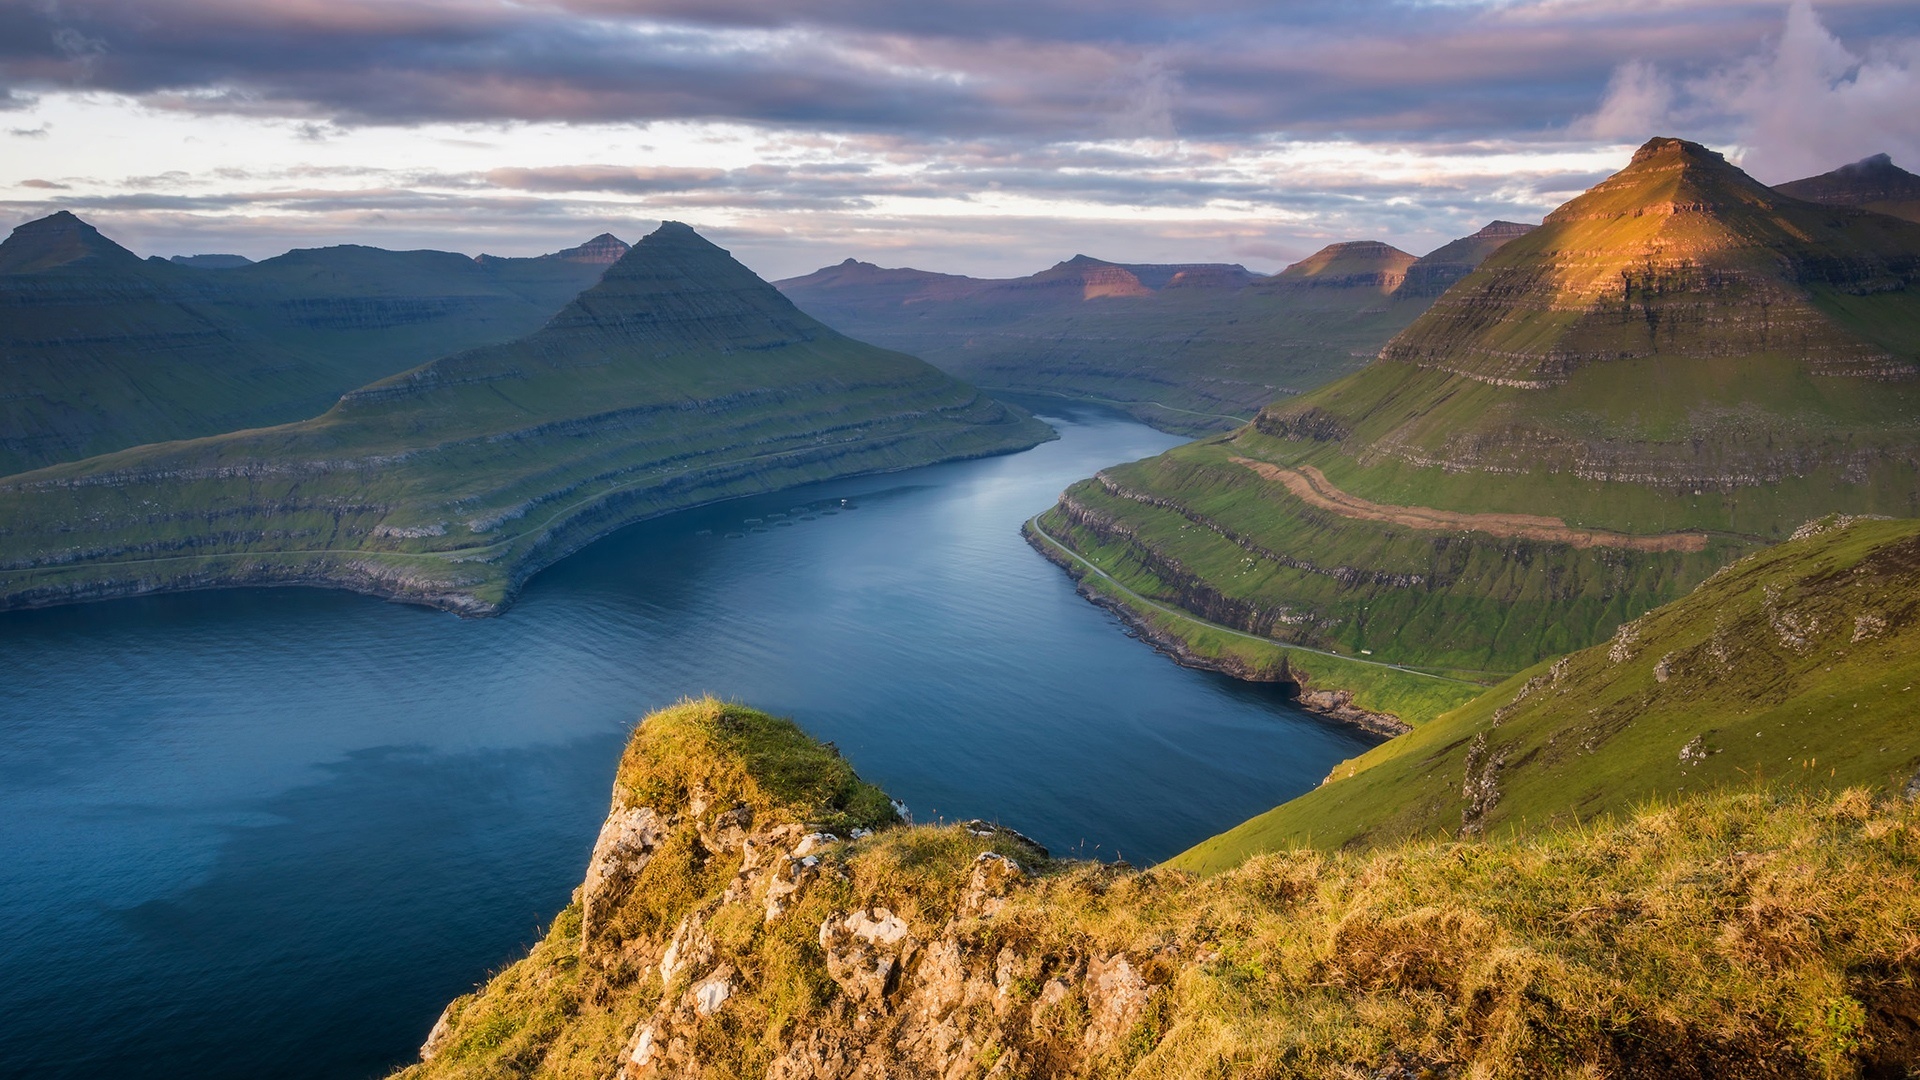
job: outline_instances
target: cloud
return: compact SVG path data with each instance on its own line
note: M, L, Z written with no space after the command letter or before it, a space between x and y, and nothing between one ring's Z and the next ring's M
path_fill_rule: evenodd
M1775 183L1823 172L1881 151L1912 166L1920 162L1920 34L1878 36L1856 51L1831 32L1809 0L1796 0L1785 12L1776 35L1753 53L1697 74L1665 70L1645 60L1632 60L1618 67L1599 110L1575 123L1575 131L1602 137L1666 134L1720 136L1744 148L1741 164L1761 179Z
M36 178L22 181L16 186L33 189L52 190L71 190L71 185Z
M1642 139L1662 130L1672 114L1676 92L1672 82L1661 74L1655 65L1635 59L1620 66L1611 79L1600 107L1596 112L1576 122L1575 131L1598 138L1628 140Z
M1622 63L1723 66L1754 50L1779 26L1777 0L1714 0L1692 4L1541 0L1483 5L1367 0L1338 5L1260 0L965 0L912 6L883 0L803 0L775 5L745 0L553 0L529 5L427 0L305 0L268 4L238 0L64 0L0 7L0 73L9 93L60 89L121 92L166 109L358 124L415 124L434 120L544 122L734 120L801 130L902 131L927 136L1022 135L1045 139L1241 137L1274 132L1431 138L1560 129L1593 104ZM1920 27L1920 13L1899 0L1858 0L1845 8L1843 33L1865 41Z

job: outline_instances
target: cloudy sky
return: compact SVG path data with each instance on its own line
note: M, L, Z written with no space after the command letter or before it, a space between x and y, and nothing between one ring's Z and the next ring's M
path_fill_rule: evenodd
M1530 221L1624 163L1633 146L1656 133L1696 138L1724 151L1768 183L1794 179L1883 150L1920 172L1920 5L1908 0L1747 3L1740 0L1430 0L1338 3L1234 0L273 0L0 0L0 226L70 207L143 255L232 250L260 258L292 247L347 242L520 255L556 249L606 229L632 241L664 217L690 222L772 278L847 258L987 275L1025 274L1078 252L1127 261L1232 261L1271 271L1335 239L1383 239L1419 254L1496 217Z

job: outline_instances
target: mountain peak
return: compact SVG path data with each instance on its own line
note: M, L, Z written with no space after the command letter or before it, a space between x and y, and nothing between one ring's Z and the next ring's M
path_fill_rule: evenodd
M604 232L579 245L543 256L544 259L590 264L609 265L617 261L630 250L630 245L609 233Z
M1538 226L1495 219L1467 239L1510 239L1530 232Z
M94 227L69 211L62 210L48 216L18 226L4 242L0 242L0 273L26 273L49 269L86 259L131 265L140 262L137 256L99 233Z
M1640 147L1633 156L1628 168L1650 162L1663 163L1682 162L1724 166L1729 165L1723 155L1700 144L1674 137L1654 137Z
M1404 279L1407 268L1416 261L1414 256L1381 241L1353 241L1330 244L1304 259L1290 265L1269 280L1277 284L1313 286L1376 287L1389 292L1398 287Z
M1692 214L1721 217L1729 212L1770 211L1778 201L1774 192L1731 163L1722 154L1687 140L1661 137L1650 140L1636 151L1628 165L1547 216L1547 223Z

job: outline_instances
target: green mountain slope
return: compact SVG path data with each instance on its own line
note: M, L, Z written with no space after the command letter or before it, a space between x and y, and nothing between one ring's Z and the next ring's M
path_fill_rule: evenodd
M1774 784L1821 792L1859 786L1882 795L1914 790L1920 756L1920 521L1826 519L1807 527L1800 536L1723 569L1682 599L1622 625L1612 641L1530 669L1462 708L1338 767L1322 787L1177 856L1170 864L1202 873L1237 864L1252 853L1303 844L1326 848L1387 845L1409 838L1532 831L1626 813L1643 803L1716 790Z
M1549 833L1535 840L1405 844L1366 853L1288 852L1207 878L1057 859L995 824L901 825L878 790L787 721L707 699L660 711L636 727L580 890L530 952L448 1006L403 1078L956 1077L1570 1078L1725 1080L1902 1076L1920 1051L1912 928L1920 917L1914 844L1920 813L1908 802L1763 794L1699 799L1597 829Z
M1772 193L1703 147L1655 139L1625 169L1498 250L1394 339L1363 372L1270 408L1242 430L1103 473L1071 488L1039 524L1139 594L1236 629L1345 655L1498 677L1605 638L1620 623L1683 594L1719 567L1829 511L1920 516L1920 226L1878 214L1808 204Z
M1522 226L1497 225L1440 250L1433 265L1377 241L1333 245L1276 275L1261 278L1234 264L1117 264L1081 255L1027 278L989 281L853 262L776 284L804 309L849 334L918 355L957 376L987 387L1108 401L1165 430L1196 434L1230 428L1276 398L1298 393L1358 367L1438 296L1434 281L1457 278ZM1404 290L1410 273L1425 284Z
M296 251L263 262L211 268L156 259L141 260L67 212L22 225L0 247L0 475L157 441L205 435L305 418L324 410L344 391L449 352L529 334L596 279L614 254L604 245L536 259L474 259L443 252L394 252L355 246Z
M1829 205L1856 207L1920 222L1920 177L1896 166L1887 154L1877 154L1827 173L1775 186L1776 191L1802 200Z
M479 614L498 612L528 575L624 523L703 502L838 476L1025 448L1052 436L1046 426L906 356L844 338L798 311L776 291L684 225L669 223L638 245L540 330L520 340L445 357L346 394L324 415L299 423L133 449L0 479L0 608L221 585L293 583L341 587Z

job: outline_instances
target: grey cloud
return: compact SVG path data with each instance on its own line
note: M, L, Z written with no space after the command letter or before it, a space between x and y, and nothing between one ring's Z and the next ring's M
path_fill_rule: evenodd
M71 190L71 185L36 178L23 181L16 186L33 189L54 190Z
M364 0L280 5L221 0L70 0L0 13L0 75L14 88L84 87L132 93L164 107L294 117L316 121L735 119L778 126L956 135L996 133L1051 138L1230 136L1261 132L1389 134L1412 138L1562 127L1593 108L1619 65L1634 60L1704 69L1754 50L1779 24L1778 2L1666 5L1604 4L1596 0L1496 5L1441 5L1375 0L1351 4L1057 0L1051 3L979 0L920 6L870 0L809 0L776 6L739 0L567 0L539 6L377 3ZM1920 30L1920 9L1889 0L1836 7L1829 24L1846 40L1868 41Z

